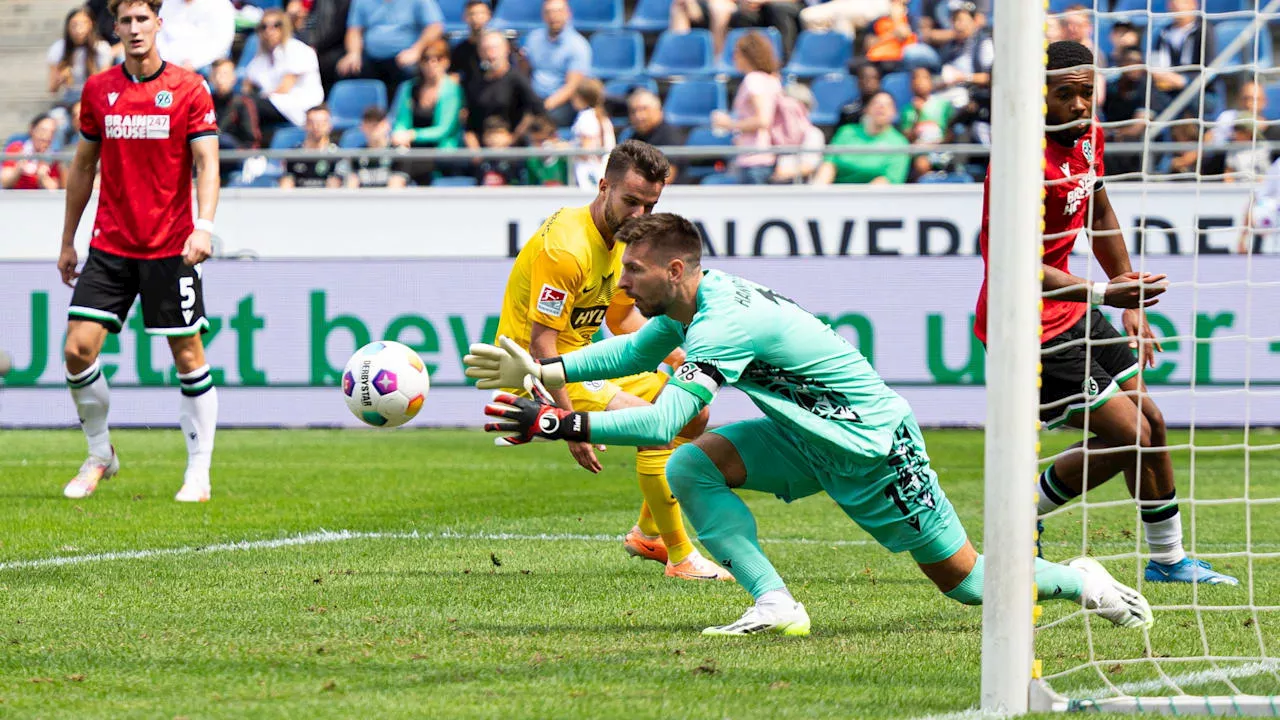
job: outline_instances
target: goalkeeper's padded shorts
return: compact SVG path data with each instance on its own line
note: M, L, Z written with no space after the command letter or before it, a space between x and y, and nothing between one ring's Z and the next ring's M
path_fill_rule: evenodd
M746 467L745 489L769 493L789 502L824 491L843 511L878 542L892 552L910 551L916 562L926 564L944 561L964 546L968 536L931 468L920 430L913 415L908 415L896 430L887 456L869 459L818 447L767 417L735 423L711 431L733 443Z

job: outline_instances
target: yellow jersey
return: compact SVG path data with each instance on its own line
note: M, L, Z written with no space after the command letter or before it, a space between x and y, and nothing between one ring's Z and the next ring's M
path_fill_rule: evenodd
M529 347L533 322L559 330L556 349L562 354L587 346L605 320L610 304L633 305L635 300L617 289L623 247L619 242L609 248L593 222L588 207L560 209L544 222L518 254L505 289L498 333L511 338L524 347Z

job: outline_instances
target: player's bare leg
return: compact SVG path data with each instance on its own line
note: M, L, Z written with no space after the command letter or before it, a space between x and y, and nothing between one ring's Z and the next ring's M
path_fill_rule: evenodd
M654 532L646 532L639 522L628 532L624 542L624 548L629 555L663 561L666 576L684 579L709 580L732 580L731 574L703 556L695 549L686 532L678 504L668 485L665 468L673 449L701 435L710 416L705 408L682 429L676 441L669 447L637 447L637 478L644 500L641 516L642 521L646 514L652 519ZM607 410L650 405L646 400L626 392L619 392L609 402Z
M206 360L201 336L197 334L185 336L174 336L168 338L178 372L182 395L180 403L179 421L188 450L188 462L182 487L174 498L181 502L203 502L210 499L211 487L209 472L214 443L218 405L216 392Z
M1037 558L1035 562L1035 579L1039 600L1074 600L1116 625L1129 628L1150 627L1154 619L1149 603L1140 593L1118 582L1097 562L1089 558L1079 558L1066 565L1060 565ZM984 577L984 559L968 541L949 558L939 562L918 564L922 571L948 597L968 605L982 605Z
M1120 385L1122 392L1088 413L1088 430L1096 435L1088 441L1087 448L1101 453L1073 452L1061 458L1042 474L1038 511L1043 514L1078 496L1083 490L1087 467L1088 487L1093 488L1120 474L1124 474L1130 494L1138 501L1150 557L1145 576L1149 582L1198 582L1212 584L1238 584L1237 579L1212 570L1206 562L1187 558L1182 542L1182 530L1171 459L1167 449L1166 429L1162 414L1140 379L1134 376ZM1083 415L1071 419L1068 424L1084 429Z
M88 455L77 474L64 488L64 496L73 499L80 499L91 495L101 481L108 479L119 471L119 461L111 443L108 424L109 396L108 382L99 365L99 354L108 333L107 327L97 322L86 320L69 320L64 355L67 381L88 446Z

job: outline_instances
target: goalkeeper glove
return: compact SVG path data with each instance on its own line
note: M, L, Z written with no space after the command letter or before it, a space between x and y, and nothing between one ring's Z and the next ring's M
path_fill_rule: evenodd
M487 416L501 418L506 422L489 422L483 427L487 432L510 433L495 439L495 444L501 446L521 445L537 439L548 440L587 441L589 436L587 413L558 409L541 383L526 374L522 383L533 399L519 397L505 392L496 391L484 411Z
M477 389L515 388L524 387L524 376L531 376L553 389L563 387L566 383L563 363L559 357L539 361L534 359L527 351L514 341L504 336L498 336L498 346L481 343L471 344L469 353L463 359L466 377L477 378Z

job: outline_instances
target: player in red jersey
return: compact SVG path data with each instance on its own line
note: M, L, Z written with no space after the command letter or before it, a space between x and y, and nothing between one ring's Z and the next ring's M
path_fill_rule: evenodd
M1162 349L1150 328L1143 309L1155 304L1166 289L1165 276L1133 271L1123 235L1101 179L1104 174L1102 133L1093 116L1095 73L1093 52L1079 42L1061 41L1049 45L1046 110L1046 131L1045 164L1043 291L1042 330L1041 419L1050 427L1065 425L1082 429L1088 415L1088 456L1081 452L1066 453L1040 475L1038 513L1044 515L1081 494L1087 465L1090 489L1123 472L1131 493L1138 499L1150 556L1144 575L1148 581L1236 584L1236 579L1213 571L1206 562L1188 559L1184 550L1172 464L1167 450L1165 420L1142 380L1141 367L1155 364L1154 353ZM1093 252L1110 280L1092 283L1070 273L1069 256L1081 230L1089 227ZM984 279L976 310L975 334L986 342L988 277ZM988 249L989 175L984 200L980 245L985 264ZM1122 307L1123 337L1095 306ZM1123 449L1119 452L1095 453L1108 448Z
M217 398L200 335L209 328L204 309L200 265L211 254L211 236L219 189L217 125L210 91L200 75L163 62L155 45L162 0L108 0L126 56L123 64L90 77L84 87L81 103L81 141L69 170L59 269L64 283L74 286L64 350L68 382L89 447L89 457L63 491L68 498L84 498L119 470L119 461L110 440L108 425L109 389L97 358L108 333L119 333L135 299L140 295L146 332L167 337L178 372L181 394L179 420L190 456L177 501L206 501L210 494L209 470L216 426ZM74 237L91 193L99 159L101 163L100 197L87 260L78 273ZM191 203L193 165L197 172L196 195L199 216L193 223Z

